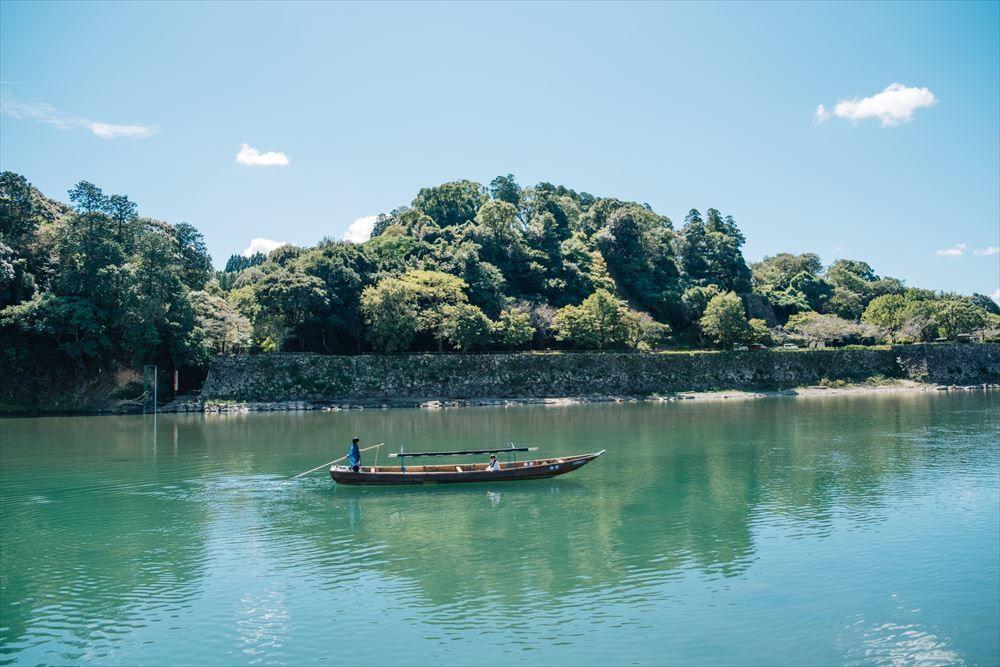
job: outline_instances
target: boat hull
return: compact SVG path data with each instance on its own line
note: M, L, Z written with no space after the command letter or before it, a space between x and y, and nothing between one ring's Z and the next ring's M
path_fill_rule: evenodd
M584 455L501 464L500 471L487 471L482 463L472 466L450 465L426 466L410 466L406 470L396 467L364 467L356 473L345 466L335 466L330 469L331 478L338 484L353 485L402 485L480 483L490 483L504 481L519 481L550 478L571 472L602 455L603 451Z

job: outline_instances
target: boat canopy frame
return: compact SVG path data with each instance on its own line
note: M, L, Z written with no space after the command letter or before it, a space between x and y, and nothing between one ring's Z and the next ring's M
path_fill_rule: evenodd
M405 473L406 469L405 462L405 458L444 456L452 456L479 455L491 453L508 453L508 463L516 461L516 452L526 452L537 451L539 447L517 447L511 442L508 447L502 448L497 448L469 450L435 451L413 452L405 452L401 446L399 453L394 452L387 455L391 458L397 458L401 459L401 472Z
M403 451L391 453L388 456L392 458L417 457L449 456L468 455L478 455L490 453L503 453L516 452L537 451L539 447L511 447L504 448L473 450L463 450L432 452L405 452Z

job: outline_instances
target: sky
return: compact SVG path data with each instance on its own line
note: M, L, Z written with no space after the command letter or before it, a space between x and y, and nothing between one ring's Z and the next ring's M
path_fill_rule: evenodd
M734 217L746 235L748 262L780 252L816 252L827 264L838 258L864 259L880 274L898 277L915 287L1000 295L1000 3L551 3L164 3L0 2L0 168L23 174L45 194L64 201L71 185L83 179L138 202L141 215L198 226L217 266L258 239L310 245L325 237L363 239L366 219L411 201L420 188L466 177L487 184L495 175L513 173L523 186L546 181L598 195L648 203L680 225L688 209L714 207Z

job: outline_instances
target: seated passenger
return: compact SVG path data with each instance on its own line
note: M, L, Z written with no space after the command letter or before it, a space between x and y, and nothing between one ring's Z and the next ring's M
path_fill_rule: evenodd
M495 454L491 454L489 463L486 469L488 471L500 471L500 465Z

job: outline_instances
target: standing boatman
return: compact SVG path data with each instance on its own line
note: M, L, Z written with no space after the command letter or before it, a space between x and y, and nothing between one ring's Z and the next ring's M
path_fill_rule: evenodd
M360 472L361 459L359 445L359 437L354 437L348 453L349 462L349 466L352 471L356 472Z

